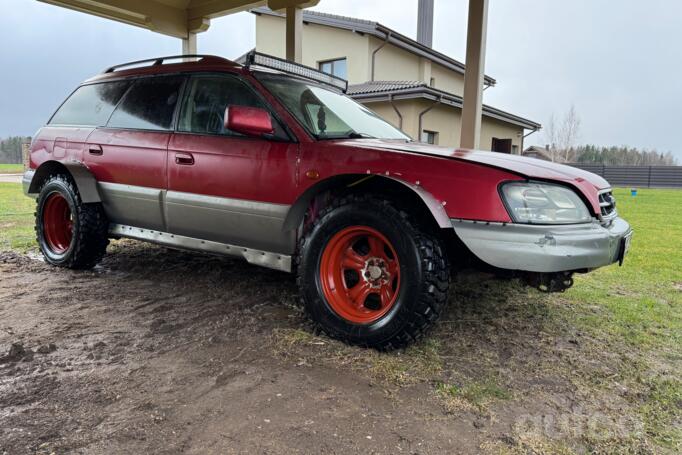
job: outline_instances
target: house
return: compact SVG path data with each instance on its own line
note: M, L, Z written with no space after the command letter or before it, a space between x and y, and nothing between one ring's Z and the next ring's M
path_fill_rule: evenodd
M551 155L552 156L551 152L548 147L534 146L527 147L523 152L522 155L528 157L539 159L547 161L552 161Z
M417 140L452 147L459 147L464 83L464 64L433 49L431 43L433 18L423 18L421 9L418 34L422 42L414 40L376 22L305 10L303 14L303 64L348 80L349 86L347 93ZM523 149L524 136L540 129L541 124L484 104L481 132L480 149L519 154ZM284 58L285 54L285 15L265 8L252 9L256 17L256 51ZM485 75L484 84L486 89L495 86L497 80Z

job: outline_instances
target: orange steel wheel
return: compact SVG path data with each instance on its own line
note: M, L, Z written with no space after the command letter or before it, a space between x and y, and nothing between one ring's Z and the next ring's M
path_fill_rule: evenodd
M320 279L326 301L339 316L350 322L361 324L369 324L376 321L388 313L396 301L400 287L400 268L399 259L390 241L377 230L366 226L351 226L340 231L331 238L323 251L320 267Z

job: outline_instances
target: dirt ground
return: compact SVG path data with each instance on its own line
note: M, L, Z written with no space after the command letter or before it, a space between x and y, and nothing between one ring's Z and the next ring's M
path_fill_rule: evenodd
M466 286L454 286L450 309L427 339L404 352L384 354L350 347L312 334L298 306L295 283L290 275L251 266L240 261L182 252L129 241L115 241L103 263L93 271L77 272L48 267L39 258L0 252L0 454L50 453L152 453L156 454L303 453L452 454L463 453L556 453L568 447L577 452L587 451L598 433L604 446L632 435L637 423L615 420L610 416L628 415L618 393L605 399L583 392L568 372L577 368L608 376L612 363L622 361L623 351L616 357L589 352L589 340L552 316L547 297L513 283L492 283L477 275L465 277Z

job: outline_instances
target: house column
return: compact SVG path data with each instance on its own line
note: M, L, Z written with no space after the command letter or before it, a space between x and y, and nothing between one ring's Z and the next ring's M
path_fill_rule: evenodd
M303 20L302 9L294 6L286 7L286 59L298 63L302 63L302 38Z
M197 55L197 33L189 32L187 38L182 39L182 55Z
M483 86L484 79L488 5L488 0L469 0L467 35L466 65L461 130L461 148L479 149L481 128Z

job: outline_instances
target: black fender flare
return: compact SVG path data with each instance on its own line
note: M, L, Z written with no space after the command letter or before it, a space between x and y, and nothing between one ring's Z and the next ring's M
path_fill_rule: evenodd
M32 177L28 189L28 194L35 194L39 193L43 182L52 174L60 172L65 172L69 174L74 181L78 189L82 203L97 203L102 201L98 188L96 178L88 168L83 163L76 161L69 161L65 162L55 161L47 161L39 166Z
M385 179L399 183L414 193L424 204L440 228L453 228L450 219L441 203L429 192L419 185L409 183L395 177L374 174L370 175L354 174L346 174L332 177L322 181L307 189L290 208L285 218L283 225L283 230L286 231L294 230L298 228L313 198L327 190L341 186L351 186L364 180L371 177Z

